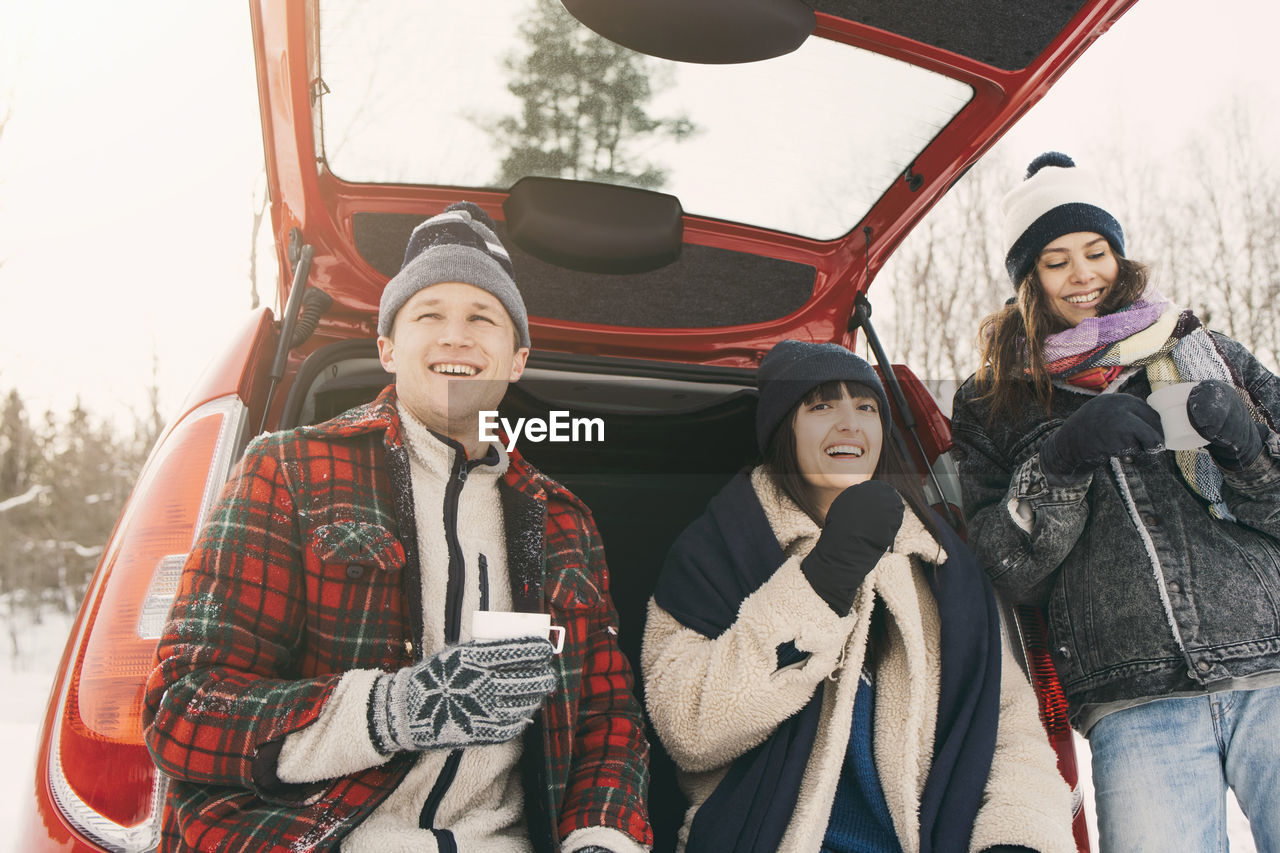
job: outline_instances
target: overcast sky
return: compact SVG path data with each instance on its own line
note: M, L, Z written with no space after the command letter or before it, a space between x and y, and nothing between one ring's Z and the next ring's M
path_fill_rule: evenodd
M247 3L225 1L197 3L67 0L0 0L0 116L11 115L0 144L0 288L4 321L0 342L0 393L16 386L36 412L66 410L78 394L96 412L142 411L155 354L165 416L176 415L183 398L209 359L244 320L249 306L249 240L254 192L260 192L261 148ZM1119 139L1161 160L1193 129L1205 127L1231 96L1240 95L1269 115L1280 105L1274 43L1280 12L1273 0L1140 0L1001 144L1018 164L1047 149L1066 150L1081 160ZM272 287L275 260L265 256L264 284Z

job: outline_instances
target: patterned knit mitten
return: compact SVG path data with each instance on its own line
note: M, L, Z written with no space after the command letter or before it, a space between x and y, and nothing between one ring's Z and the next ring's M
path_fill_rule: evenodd
M556 681L551 664L552 646L545 638L525 638L470 642L445 648L433 656L397 672L380 675L375 682L368 709L369 734L374 745L386 755L399 750L412 751L506 742L521 732L543 700L555 688Z

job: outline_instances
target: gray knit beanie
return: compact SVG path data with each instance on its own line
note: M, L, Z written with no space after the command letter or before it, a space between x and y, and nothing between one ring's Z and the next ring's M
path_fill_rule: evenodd
M377 334L389 336L397 311L420 290L436 284L454 282L469 284L491 293L504 307L518 331L520 346L530 347L530 339L526 307L514 281L510 256L496 234L494 221L474 203L463 201L448 206L443 212L424 221L415 228L408 243L401 269L386 285L381 295Z
M1035 158L1029 165L1024 181L1008 193L1003 200L1004 222L1004 244L1007 248L1006 268L1015 288L1031 270L1044 247L1063 235L1078 232L1093 232L1105 237L1117 255L1124 257L1124 235L1119 222L1109 211L1101 183L1091 172L1077 166L1070 157L1059 152L1047 152Z
M756 415L757 442L761 452L765 453L773 436L788 414L814 388L832 381L854 382L865 386L875 394L880 406L880 415L887 437L891 426L889 406L884 388L874 368L866 361L844 347L834 343L811 343L788 339L777 343L762 360L757 372L759 396Z

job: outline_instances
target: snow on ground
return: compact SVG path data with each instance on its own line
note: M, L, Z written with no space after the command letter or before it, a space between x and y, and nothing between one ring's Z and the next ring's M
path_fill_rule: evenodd
M5 602L0 599L0 752L16 770L0 776L0 849L20 853L12 836L31 797L26 788L31 779L37 738L53 678L73 617L47 612L37 624L22 611L11 617ZM1089 770L1089 752L1087 742L1077 736L1075 742L1087 817L1093 849L1097 851L1097 822ZM1233 797L1229 797L1229 836L1232 853L1256 853L1246 820L1237 807ZM13 646L15 641L19 649L15 657Z
M37 622L23 609L11 614L8 600L0 598L0 753L11 768L10 773L0 774L0 849L17 851L15 834L31 798L27 788L33 777L36 743L55 672L73 621L73 616L46 611Z

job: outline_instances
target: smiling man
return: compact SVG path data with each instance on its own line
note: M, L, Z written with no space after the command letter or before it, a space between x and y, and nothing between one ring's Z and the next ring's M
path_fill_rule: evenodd
M320 425L260 437L251 444L187 562L146 695L146 739L159 768L172 778L164 819L164 849L299 849L638 853L653 844L645 804L648 748L629 668L617 645L617 626L601 544L590 513L578 499L501 444L479 439L479 412L494 409L525 368L530 342L526 310L491 219L475 205L462 201L414 229L401 270L384 288L378 318L379 361L396 379L375 401ZM563 651L554 655L546 636L479 640L471 636L471 615L479 610L544 612L566 630Z

